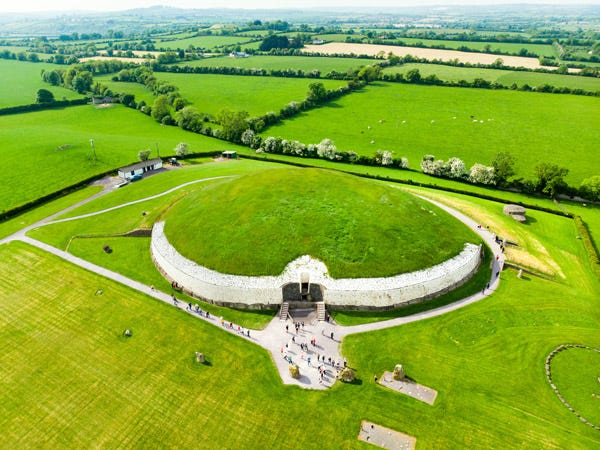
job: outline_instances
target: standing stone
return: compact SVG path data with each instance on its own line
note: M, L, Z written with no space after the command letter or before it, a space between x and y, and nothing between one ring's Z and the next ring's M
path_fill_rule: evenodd
M298 379L300 376L300 372L299 367L297 364L293 363L290 363L288 369L289 367L290 376L291 374L292 378Z
M199 363L205 363L205 356L204 354L200 352L196 352L196 361Z
M521 269L519 269L518 274L518 278L520 279L522 278L523 270Z
M405 374L403 368L404 367L400 364L397 364L394 369L393 375L393 379L396 380L404 380L405 378Z
M340 377L342 381L349 383L353 382L355 379L355 375L353 370L348 367L345 367L340 373Z

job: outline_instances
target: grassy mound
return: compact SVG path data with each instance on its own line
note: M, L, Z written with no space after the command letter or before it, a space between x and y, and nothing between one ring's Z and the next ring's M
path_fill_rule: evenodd
M213 184L191 194L172 207L165 217L166 223L165 231L170 242L185 256L205 266L225 273L251 275L275 275L281 273L287 263L304 254L323 260L333 278L388 276L430 267L456 255L463 249L465 242L479 242L478 237L452 217L425 201L384 184L339 173L316 169L288 169L262 172Z

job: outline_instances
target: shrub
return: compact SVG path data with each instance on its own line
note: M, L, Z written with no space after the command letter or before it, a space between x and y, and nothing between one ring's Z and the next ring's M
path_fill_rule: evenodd
M146 149L138 151L138 157L140 161L147 161L152 151L151 149Z
M176 146L174 150L177 157L181 158L185 158L190 152L189 150L189 146L187 143L181 142Z

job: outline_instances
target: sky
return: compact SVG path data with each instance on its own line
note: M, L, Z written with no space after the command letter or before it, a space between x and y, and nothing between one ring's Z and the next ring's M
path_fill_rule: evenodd
M0 3L0 13L9 12L62 11L117 11L141 7L160 5L185 8L242 8L246 9L267 8L272 9L291 8L304 9L318 7L342 7L342 8L363 6L376 7L391 7L431 5L498 4L522 3L563 4L600 4L600 0L266 0L107 0L90 0L86 2L79 0L20 0L15 2L3 0Z

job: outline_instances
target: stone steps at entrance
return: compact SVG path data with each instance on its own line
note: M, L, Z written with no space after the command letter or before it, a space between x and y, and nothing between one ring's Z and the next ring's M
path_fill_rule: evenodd
M287 302L283 302L281 307L280 314L280 320L282 321L286 321L288 316L289 308L289 303Z
M316 303L317 307L317 317L318 321L325 321L326 319L326 312L325 303L323 302L318 302Z

